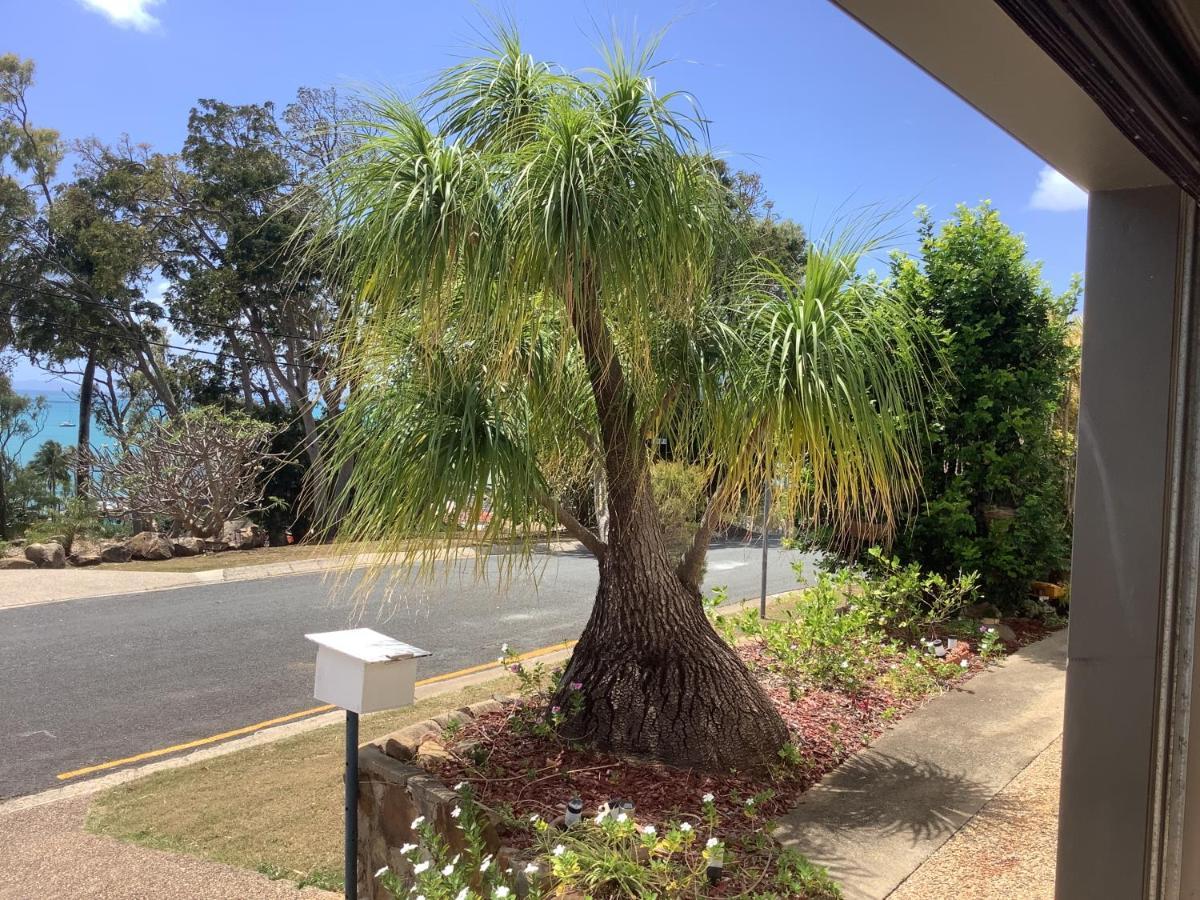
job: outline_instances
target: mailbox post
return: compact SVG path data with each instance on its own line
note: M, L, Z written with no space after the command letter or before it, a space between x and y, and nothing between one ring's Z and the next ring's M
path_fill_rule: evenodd
M346 710L345 813L345 834L344 871L346 900L357 900L358 719L360 714L385 710L412 704L414 700L417 658L431 654L367 628L309 634L305 637L318 645L314 692L315 698Z

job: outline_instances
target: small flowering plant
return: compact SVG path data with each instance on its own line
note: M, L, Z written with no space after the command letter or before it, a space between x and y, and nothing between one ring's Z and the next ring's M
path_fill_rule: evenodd
M565 708L561 703L552 703L551 698L561 697L559 689L563 673L563 668L548 670L542 663L526 666L521 657L507 643L502 646L502 655L497 662L507 670L518 677L520 683L519 692L525 701L513 714L513 726L518 730L534 734L540 737L556 737L559 729L563 724L582 710L584 700L582 682L570 682L565 693ZM540 714L540 710L545 710L545 715Z
M649 825L639 826L633 817L624 812L586 817L578 824L562 831L543 821L535 822L536 846L546 860L558 892L574 891L593 897L688 897L706 895L709 882L709 867L727 865L730 857L724 843L716 833L718 815L710 794L698 823L685 819L659 826Z
M459 800L450 812L451 826L460 833L462 850L455 849L423 816L414 820L411 827L417 836L417 840L400 848L401 855L405 858L407 871L395 872L385 866L373 874L394 897L416 900L490 900L516 897L518 881L522 875L529 885L523 896L538 900L542 897L540 884L535 877L539 868L531 863L520 875L509 868L503 870L487 848L482 812L474 799L469 785L461 784L455 789Z

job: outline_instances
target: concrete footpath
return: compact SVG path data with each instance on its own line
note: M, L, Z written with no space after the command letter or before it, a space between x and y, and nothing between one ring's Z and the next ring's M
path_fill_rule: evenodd
M879 900L889 896L1002 791L1013 785L1012 796L1019 796L1020 784L1013 781L1038 760L1038 783L1045 793L1047 776L1054 781L1052 792L1057 797L1056 771L1045 771L1057 759L1055 748L1062 731L1067 636L1065 630L1020 651L1001 664L904 718L895 728L833 772L804 796L799 806L782 819L775 837L826 868L841 885L847 900ZM946 897L982 897L995 898L1049 896L1044 881L1053 882L1053 859L1030 875L1039 882L1011 893L963 893L964 884L979 886L987 877L960 849L947 867L931 868L931 881L944 884ZM915 883L903 897L935 897ZM993 817L1003 815L1003 801L991 810ZM1023 847L1010 844L1008 850L1020 854Z
M113 568L67 568L56 570L12 570L0 572L0 609L79 599L101 597L252 580L290 575L344 571L383 562L401 564L404 558L387 559L382 554L370 553L350 557L331 554L323 557L184 572ZM454 558L464 558L474 554L470 548L464 548Z

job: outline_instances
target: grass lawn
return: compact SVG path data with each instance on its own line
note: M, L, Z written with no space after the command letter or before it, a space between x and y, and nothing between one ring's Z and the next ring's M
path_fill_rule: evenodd
M342 781L344 750L342 725L336 724L178 769L162 771L103 792L93 800L87 820L87 829L154 848L186 853L333 890L342 889ZM451 709L516 689L516 677L500 677L495 680L423 700L405 709L363 717L362 733L368 740Z
M341 890L343 732L340 723L177 769L162 771L98 794L92 803L86 824L89 830L158 849L182 852L333 890ZM401 727L497 694L514 692L519 681L509 675L452 693L431 697L405 709L363 717L363 739L372 739ZM767 617L774 618L800 595L797 591L771 600ZM723 607L729 613L757 608L757 599ZM249 556L263 551L249 551L232 556ZM295 552L307 548L270 548Z

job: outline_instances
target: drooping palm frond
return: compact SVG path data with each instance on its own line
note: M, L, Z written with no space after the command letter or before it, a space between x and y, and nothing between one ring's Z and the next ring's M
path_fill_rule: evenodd
M705 123L686 96L656 91L653 46L611 46L602 69L576 76L530 58L513 33L501 30L486 56L453 67L416 104L385 96L367 102L350 149L327 173L327 209L313 227L328 270L348 298L342 321L348 404L339 419L330 473L342 473L340 535L347 540L389 539L430 559L458 545L544 535L553 518L572 528L557 487L578 482L613 458L603 442L624 441L623 459L650 458L659 442L707 471L719 513L756 494L768 477L785 486L783 502L841 523L862 518L893 524L916 489L914 455L936 355L931 341L890 293L855 272L876 241L861 222L811 251L806 276L796 283L749 260L744 283L714 286L714 260L735 242L728 199L705 144ZM630 412L616 437L601 428L595 389L612 375Z

